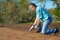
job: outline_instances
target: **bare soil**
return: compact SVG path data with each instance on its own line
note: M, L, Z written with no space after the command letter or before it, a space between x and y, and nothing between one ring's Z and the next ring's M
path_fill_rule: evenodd
M26 24L28 23L24 24L7 24L2 26L4 27L0 27L0 40L60 40L60 26L60 22L55 22L51 24L49 28L49 29L55 27L57 27L59 30L59 32L57 34L53 35L44 35L39 33L35 33L36 30L35 30L31 32L28 31L32 24Z

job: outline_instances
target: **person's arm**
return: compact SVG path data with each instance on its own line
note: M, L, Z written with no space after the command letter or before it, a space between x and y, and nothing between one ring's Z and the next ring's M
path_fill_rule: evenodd
M39 23L40 25L41 20L40 20L42 17L41 8L39 6L36 10L36 18L34 23L35 25L36 23L35 28L38 27Z
M38 27L38 26L41 21L39 20L42 18L41 9L39 6L36 10L36 18L33 25L32 26L29 30L30 31L31 31L35 28Z
M36 29L40 23L40 19L38 18L36 18L34 24L32 24L36 26L34 28Z
M31 31L35 28L35 30L38 26L40 22L40 19L36 18L34 23L30 29L28 30Z

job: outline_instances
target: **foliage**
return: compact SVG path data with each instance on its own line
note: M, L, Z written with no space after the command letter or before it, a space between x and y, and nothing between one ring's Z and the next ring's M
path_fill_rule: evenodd
M35 12L30 11L28 8L28 0L19 0L21 1L16 0L12 1L14 0L6 0L6 2L4 2L1 0L0 3L0 23L5 24L11 24L15 23L13 24L18 23L22 23L33 22L35 18ZM57 20L60 20L60 5L59 7L60 3L60 2L55 0L52 1L55 1L58 6L56 9L50 10L49 11L53 16L57 18Z

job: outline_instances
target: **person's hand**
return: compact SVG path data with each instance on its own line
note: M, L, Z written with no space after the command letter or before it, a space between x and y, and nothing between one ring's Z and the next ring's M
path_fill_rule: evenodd
M38 27L37 24L34 28L35 29L39 28Z

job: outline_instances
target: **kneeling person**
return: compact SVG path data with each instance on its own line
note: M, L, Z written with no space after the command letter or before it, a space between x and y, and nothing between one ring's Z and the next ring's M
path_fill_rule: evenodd
M38 28L38 29L37 33L41 32L43 34L48 34L57 33L58 31L58 29L56 28L54 28L50 30L48 30L48 28L52 21L52 17L48 11L42 7L37 7L34 3L30 3L29 5L29 9L33 10L31 11L36 11L36 17L35 21L33 25L30 29L29 31L32 31L33 28ZM43 25L41 27L41 22Z

